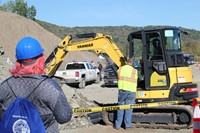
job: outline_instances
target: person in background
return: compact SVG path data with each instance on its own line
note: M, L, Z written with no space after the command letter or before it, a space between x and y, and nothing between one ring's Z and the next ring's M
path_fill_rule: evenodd
M155 38L152 42L154 52L153 53L153 57L152 55L151 60L163 60L163 58L162 54L163 56L162 51L160 43L160 40L156 38L156 40Z
M126 63L127 64L123 66L118 69L118 105L122 105L133 104L135 103L136 96L137 84L138 74L137 69L136 69L132 66L133 62L133 60L132 59L128 59ZM114 128L118 130L121 127L123 120L125 124L125 129L130 129L132 126L132 115L133 109L128 109L126 110L117 110L117 119L116 117Z
M100 81L102 81L102 71L103 67L100 61L96 62L98 63L98 68L100 72Z
M45 58L43 53L44 51L39 42L35 39L31 37L25 37L19 41L16 46L16 62L10 72L12 76L1 83L0 88L0 120L4 112L15 98L15 96L24 98L31 94L28 99L33 103L40 113L42 119L47 133L59 133L58 123L62 124L67 122L71 120L72 114L72 110L60 86L53 80L45 75L45 62L44 58ZM45 78L46 78L38 87L32 94L33 89ZM14 94L9 87L13 88Z
M97 67L95 62L92 60L90 61L92 62L90 62L95 69Z

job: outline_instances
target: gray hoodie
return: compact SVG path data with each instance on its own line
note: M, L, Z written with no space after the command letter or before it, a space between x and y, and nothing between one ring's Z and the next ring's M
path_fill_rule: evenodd
M15 98L15 96L22 98L29 97L28 99L33 103L40 113L45 126L46 130L47 133L59 133L58 127L58 123L62 124L67 122L71 119L72 115L72 110L62 90L58 84L53 80L44 75L23 75L21 78L17 77L10 77L6 80L0 85L0 117L1 119L3 113L8 107ZM45 77L46 79L37 87L38 88L34 91L33 91L37 85L41 82ZM10 88L9 89L8 83L14 92L16 94L14 95ZM33 92L31 95L32 90Z

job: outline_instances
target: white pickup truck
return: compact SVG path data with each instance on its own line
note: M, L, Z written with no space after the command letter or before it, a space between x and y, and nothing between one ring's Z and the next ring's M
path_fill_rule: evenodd
M88 82L92 82L99 83L100 81L100 72L98 68L94 68L91 63L87 62L71 62L66 64L65 70L57 70L54 76L59 79L61 83L72 84L77 84L79 88L85 88L86 83Z

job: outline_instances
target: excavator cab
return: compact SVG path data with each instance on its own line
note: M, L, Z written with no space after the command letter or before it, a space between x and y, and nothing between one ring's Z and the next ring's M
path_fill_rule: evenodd
M164 28L149 30L141 30L130 33L128 37L129 47L129 58L133 57L139 59L142 67L140 73L144 76L143 80L138 80L138 101L143 101L141 102L148 101L146 102L159 101L164 99L166 100L183 99L187 99L194 98L198 96L196 88L196 84L192 84L192 73L191 68L185 65L184 60L183 52L181 50L181 31L177 28L172 27L170 28ZM185 94L181 93L185 88L194 88L195 91L191 92L185 92Z
M139 58L141 63L142 69L140 73L144 76L145 81L139 81L146 85L140 86L141 83L139 83L139 87L142 89L150 90L154 89L158 89L160 88L165 89L169 88L169 74L166 65L166 61L164 47L162 39L163 38L160 30L142 30L134 32L133 32L129 34L128 40L130 44L129 53L129 58L135 57Z

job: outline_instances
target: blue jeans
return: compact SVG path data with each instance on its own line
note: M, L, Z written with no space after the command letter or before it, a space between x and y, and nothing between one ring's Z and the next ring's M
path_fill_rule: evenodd
M122 123L124 119L125 127L126 128L128 128L132 126L132 115L133 109L129 109L125 110L117 110L117 117L115 122L115 126L116 128L120 128L122 124ZM118 97L118 105L134 104L135 103L135 99L136 95L135 92L123 91L119 90Z

